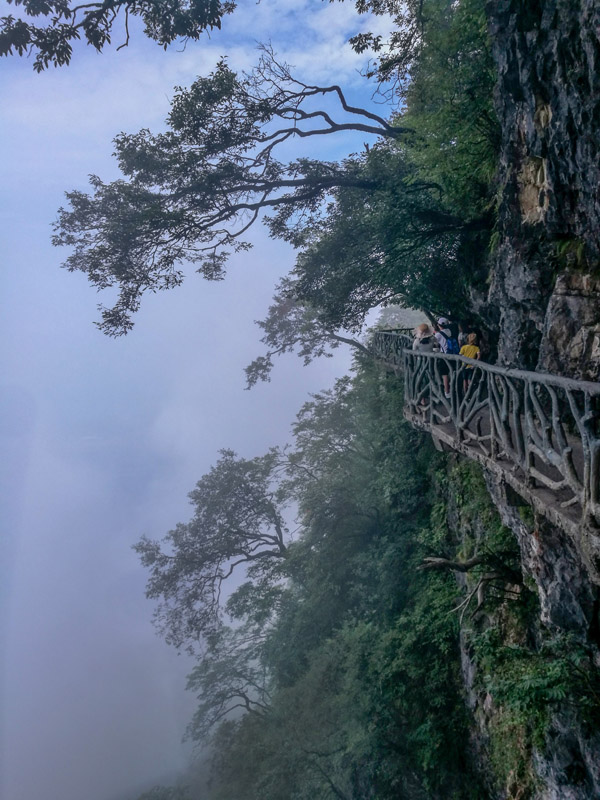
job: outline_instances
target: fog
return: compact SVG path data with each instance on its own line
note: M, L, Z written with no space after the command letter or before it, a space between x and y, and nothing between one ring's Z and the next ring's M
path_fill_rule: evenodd
M147 298L131 335L114 341L92 326L99 298L83 277L59 269L65 254L50 247L50 225L67 189L85 188L88 172L114 179L111 139L117 132L162 127L174 84L188 85L198 73L206 73L221 53L229 52L233 66L250 66L255 60L255 40L271 38L275 47L313 79L344 81L358 93L360 60L343 44L358 26L351 6L273 1L243 4L225 25L225 30L200 43L163 51L136 33L128 49L99 55L80 47L71 66L35 75L28 59L2 59L2 237L3 247L0 399L4 538L2 543L1 790L3 800L112 800L151 785L183 768L190 751L180 743L194 706L183 685L192 663L166 646L151 627L152 604L143 597L146 576L130 546L143 534L158 538L190 515L187 494L226 446L249 458L288 440L290 424L308 393L326 387L349 367L350 355L342 351L305 369L293 355L277 364L272 382L244 392L243 367L260 353L259 332L253 321L264 316L277 279L293 266L294 252L255 228L253 250L233 259L226 281L211 285L193 273L179 290ZM326 143L327 158L352 150L352 141Z

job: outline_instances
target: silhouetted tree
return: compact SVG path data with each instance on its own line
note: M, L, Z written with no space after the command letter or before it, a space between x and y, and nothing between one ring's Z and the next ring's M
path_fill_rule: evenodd
M50 65L59 66L69 64L72 56L73 42L82 39L99 52L110 43L114 25L120 16L121 22L120 34L123 40L119 48L128 45L130 37L129 24L130 17L139 17L144 24L144 34L164 47L177 39L197 40L206 29L219 28L223 16L232 12L236 4L231 0L123 0L104 0L100 2L74 2L70 0L6 0L10 4L23 9L25 15L0 17L0 56L34 54L33 68L39 73Z
M282 513L286 500L279 491L275 476L281 462L278 451L273 450L263 456L248 460L238 458L231 450L223 450L219 461L198 483L189 495L195 512L191 522L179 524L160 542L143 537L134 547L150 572L147 588L147 597L161 599L154 617L159 628L169 643L192 651L208 637L219 630L222 612L221 593L223 584L236 571L245 570L246 574L258 582L274 572L287 555L289 533Z

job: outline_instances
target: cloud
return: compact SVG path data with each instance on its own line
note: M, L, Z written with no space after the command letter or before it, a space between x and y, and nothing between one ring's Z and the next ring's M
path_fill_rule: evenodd
M28 456L14 461L11 489L14 546L10 638L4 651L9 661L4 687L4 794L5 799L98 800L180 765L179 739L193 708L182 687L186 665L156 637L150 623L152 607L144 598L145 574L129 547L143 532L157 538L190 514L186 494L216 459L218 447L229 446L248 458L288 439L291 421L309 391L317 391L346 369L350 358L342 352L303 371L294 355L280 361L271 383L245 393L242 367L261 352L254 320L264 317L276 280L293 266L293 250L256 230L254 250L233 261L227 281L210 285L193 273L180 290L147 298L133 333L118 342L104 338L92 325L99 298L82 277L57 269L62 254L49 247L50 223L66 189L86 187L89 171L111 180L118 175L110 141L116 132L163 127L174 85L189 85L198 74L206 74L224 52L237 70L256 63L256 41L271 39L276 50L311 80L349 84L356 96L369 99L356 72L362 62L344 42L367 18L356 18L351 4L323 4L305 0L244 0L222 30L180 52L173 46L166 53L135 30L130 48L97 56L91 48L78 47L71 67L34 75L29 60L3 59L4 80L0 92L5 121L1 131L4 253L2 340L11 344L3 363L3 380L17 387ZM333 159L346 151L331 139L322 151Z

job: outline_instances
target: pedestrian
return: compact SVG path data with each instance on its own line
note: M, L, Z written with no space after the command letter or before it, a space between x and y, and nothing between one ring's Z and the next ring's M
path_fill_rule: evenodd
M440 317L437 321L435 337L440 347L440 351L448 355L458 355L460 350L458 342L458 332L455 325L451 323L446 317ZM445 399L450 399L451 395L450 390L450 378L451 366L455 368L455 364L440 362L438 366L442 379Z
M478 338L476 333L472 332L467 335L467 343L460 348L460 355L467 358L480 360L481 352L478 343ZM468 389L469 384L473 376L473 365L467 365L464 377L464 384L463 386L465 395Z
M415 328L414 332L415 336L412 347L413 351L424 352L439 352L440 348L435 335L435 331L426 323L422 323Z
M440 351L447 354L454 355L459 354L460 349L458 341L458 333L454 324L444 317L440 317L437 321L435 337L440 347Z

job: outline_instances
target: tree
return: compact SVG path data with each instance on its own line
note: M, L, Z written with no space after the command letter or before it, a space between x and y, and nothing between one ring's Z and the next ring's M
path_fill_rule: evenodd
M123 22L122 35L124 40L119 48L128 45L130 37L129 24L130 17L139 17L144 24L144 34L165 48L176 39L195 40L207 29L220 28L222 17L232 12L235 7L233 0L118 0L76 3L69 0L6 0L16 7L22 7L26 17L9 15L0 18L0 55L25 54L35 53L33 67L39 73L51 64L58 66L70 64L73 43L82 38L99 52L111 41L113 27L120 15Z
M215 469L199 482L197 519L227 518L246 530L258 507L265 532L271 531L269 505L296 504L299 528L283 557L271 556L257 572L252 563L242 562L237 569L247 569L246 580L222 603L218 623L203 633L203 656L189 677L189 687L198 697L198 707L189 729L190 738L204 745L208 737L214 747L215 769L207 796L214 800L279 800L283 797L391 798L396 797L478 796L479 786L464 759L468 729L460 681L459 616L451 613L460 591L449 569L418 569L431 554L442 553L448 563L471 566L462 541L455 541L446 527L446 509L429 484L444 462L422 435L402 420L402 385L365 359L355 377L342 379L331 389L313 396L301 409L294 427L294 447L245 462L227 451ZM194 555L210 528L191 522L176 554L188 562L189 572L162 570L163 591L172 591L175 583L192 592L206 571ZM442 469L437 490L456 498L466 476L457 474L451 487ZM487 535L491 507L473 513ZM187 604L190 626L203 623L203 615ZM465 496L475 507L473 482ZM229 524L221 528L224 540L229 539ZM218 514L201 510L213 506L223 509ZM225 626L225 613L234 621Z
M221 598L223 584L235 573L245 568L246 574L257 583L264 581L267 586L282 579L281 566L287 555L290 536L283 515L286 500L276 486L276 475L280 463L278 451L272 450L263 456L248 460L238 458L231 450L223 450L219 461L197 484L190 497L196 511L193 518L188 524L179 524L160 542L143 537L134 547L142 562L151 571L147 586L147 597L160 600L155 616L155 621L167 642L179 648L185 646L191 652L206 644L207 637L214 636L221 626L223 607Z
M449 3L423 0L406 0L400 3L395 0L357 0L357 8L360 13L370 12L375 15L390 17L392 24L389 36L386 41L380 34L365 32L356 35L349 40L356 52L372 51L378 55L367 71L367 75L376 77L383 84L392 80L392 86L387 91L403 95L406 90L412 66L418 58L423 46L427 30L431 27L432 17L431 9L437 6L447 7Z
M470 214L458 213L445 205L445 194L440 184L418 179L419 173L412 167L407 145L393 142L381 142L354 160L353 168L364 176L368 189L358 186L344 186L333 189L325 212L305 213L301 219L286 227L278 220L277 234L301 249L293 272L280 283L266 318L258 323L263 332L262 341L268 350L246 369L249 385L268 378L275 356L296 349L306 364L345 343L366 355L370 354L369 346L359 339L372 308L392 303L426 310L431 316L444 314L453 317L467 313L470 291L480 279L479 270L473 265L473 253L481 254L493 223L490 211L480 207Z
M249 383L268 378L274 356L296 348L305 362L329 353L343 341L359 350L369 345L358 337L372 308L392 303L421 309L431 316L472 317L474 297L487 291L487 253L495 217L494 180L499 144L499 125L491 104L496 77L487 30L484 5L480 0L463 0L459 3L431 0L409 5L411 23L401 29L407 60L395 63L401 74L410 69L410 81L397 88L405 103L400 119L411 132L398 139L382 139L351 161L364 178L364 185L334 187L326 209L305 210L290 221L281 210L270 229L300 250L293 274L283 282L265 320L260 323L267 352L254 361L247 370ZM388 4L372 3L373 10L392 9Z
M187 731L187 736L196 742L205 742L218 726L240 710L263 717L270 709L272 677L265 651L265 646L279 613L286 590L282 575L263 573L259 577L254 573L230 595L225 605L225 611L236 624L232 627L221 625L205 638L205 649L199 662L188 677L187 689L196 693L199 704Z
M264 633L255 629L251 624L233 629L228 627L221 628L210 637L207 651L188 677L187 689L196 693L199 704L186 733L194 741L203 742L216 726L238 709L251 714L263 715L268 712L271 699L268 687L268 674L262 652Z
M343 344L349 345L365 355L371 355L370 350L357 339L339 330L339 326L327 319L320 308L301 301L296 292L296 282L288 276L282 280L277 288L266 319L257 323L264 333L260 341L268 348L266 354L258 357L245 368L248 389L254 386L260 380L270 380L274 357L296 350L306 365L318 357L331 357L334 350Z
M148 131L116 137L116 154L125 179L106 184L93 175L91 193L69 192L70 208L60 209L54 244L74 247L64 265L71 271L83 271L96 288L119 287L119 296L113 308L101 307L100 329L114 337L128 332L144 293L168 289L184 281L183 264L192 262L207 279L222 279L228 252L248 249L244 234L263 215L272 235L285 239L301 251L294 279L295 306L303 310L292 321L303 356L307 354L306 315L313 316L330 343L345 330L355 334L369 308L390 298L445 313L458 313L469 301L465 280L484 281L480 263L493 223L491 179L498 138L491 111L493 75L481 0L457 4L444 0L407 3L403 13L391 2L359 3L359 10L406 15L406 28L389 46L406 48L379 73L389 77L392 61L400 76L412 75L399 94L407 108L391 118L351 105L339 85L321 86L303 82L264 45L256 69L237 76L223 59L208 78L200 78L187 90L178 88L165 134L153 135ZM335 163L300 156L286 163L278 159L281 148L296 140L333 135L351 131L378 137L375 146ZM268 373L273 352L289 349L290 325L255 366L256 375ZM385 51L382 41L369 36L353 46ZM447 303L431 302L434 292ZM456 95L468 98L457 104Z
M315 214L336 186L357 186L373 190L377 183L362 171L360 162L349 159L339 164L299 158L285 164L276 160L276 151L289 140L354 131L396 139L405 133L405 127L392 125L375 113L350 105L340 87L308 85L293 77L287 65L279 63L270 49L263 47L259 65L253 72L237 76L222 60L209 78L199 78L189 90L178 88L168 120L170 131L155 136L145 129L134 135L119 135L115 141L117 159L126 179L107 184L92 175L93 195L76 191L67 194L71 209L60 209L53 243L75 248L64 264L71 271L83 271L96 288L120 287L119 299L113 309L102 309L101 330L112 335L122 335L132 327L131 314L138 309L143 292L170 289L183 281L182 262L196 263L206 279L222 279L229 248L237 252L250 246L242 237L265 209L276 212L270 223L273 234L287 226L295 215ZM339 115L326 105L314 107L317 100L335 100Z
M490 190L499 134L492 112L493 71L482 0L413 0L399 5L395 0L360 0L358 10L393 16L399 26L386 45L380 37L364 33L352 40L355 50L374 49L381 61L370 73L382 80L397 76L390 99L406 103L403 111L389 118L349 103L340 85L313 85L302 81L263 44L256 69L236 75L222 59L211 75L199 78L189 89L177 88L166 133L153 135L147 130L115 138L116 153L124 178L109 184L92 175L92 193L68 192L69 207L60 209L53 242L74 248L64 264L68 270L84 272L96 288L118 287L120 295L112 308L101 307L100 329L113 337L129 332L144 293L170 289L184 281L183 264L192 263L208 279L221 280L229 252L248 249L244 234L262 215L273 236L284 238L301 250L294 286L295 307L302 310L268 345L268 353L253 366L256 377L268 374L273 353L289 349L292 327L303 355L311 357L305 317L313 316L323 335L317 345L357 331L371 306L392 300L456 315L470 300L464 278L485 284L481 261L493 223L493 195ZM286 163L278 159L281 148L293 141L353 131L378 138L376 145L336 163L300 156ZM431 302L431 292L447 300L446 308Z
M234 593L232 611L243 624L223 632L222 645L210 651L193 675L201 706L190 733L201 737L219 717L225 723L213 729L216 766L210 798L246 800L321 797L353 798L432 797L448 792L464 800L478 791L462 755L467 729L459 680L458 617L450 613L458 590L447 570L429 572L418 569L433 540L440 547L440 533L427 531L431 507L426 470L432 466L432 451L401 418L401 388L367 361L354 379L345 378L304 404L294 428L294 448L281 457L283 491L298 502L300 530L286 560L286 580L272 599L252 580ZM265 625L248 637L247 616L254 608ZM253 706L254 699L269 707Z

